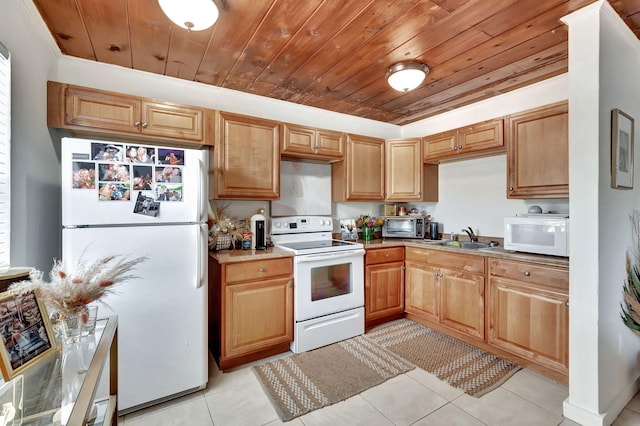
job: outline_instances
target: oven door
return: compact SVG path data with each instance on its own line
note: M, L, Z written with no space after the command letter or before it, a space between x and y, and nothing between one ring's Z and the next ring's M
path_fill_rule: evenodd
M364 306L364 255L365 251L360 249L318 254L300 255L294 257L294 277L295 281L294 302L294 315L296 323L301 321Z

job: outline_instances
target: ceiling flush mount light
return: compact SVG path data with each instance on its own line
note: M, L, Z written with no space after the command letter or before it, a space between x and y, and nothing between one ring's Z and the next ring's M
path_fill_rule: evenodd
M400 62L390 67L385 76L390 86L394 89L405 93L418 87L423 81L429 71L428 66L420 62Z
M158 0L159 5L168 18L176 24L190 31L197 31L204 30L212 26L217 20L219 13L218 8L212 0Z

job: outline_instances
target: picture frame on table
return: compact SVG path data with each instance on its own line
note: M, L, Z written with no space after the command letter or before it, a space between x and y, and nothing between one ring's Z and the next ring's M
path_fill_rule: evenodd
M617 108L612 110L611 156L611 187L619 189L633 189L634 155L634 118Z
M51 353L55 352L57 348L55 337L45 305L39 297L37 291L30 291L25 294L15 295L0 294L0 332L2 336L2 343L0 347L0 368L4 380L8 381L21 374L30 367L36 364Z

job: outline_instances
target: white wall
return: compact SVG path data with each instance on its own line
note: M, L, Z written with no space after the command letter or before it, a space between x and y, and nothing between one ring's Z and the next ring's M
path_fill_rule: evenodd
M635 173L633 190L611 189L611 109L618 108L635 117L640 117L640 88L637 84L637 76L640 72L640 43L607 2L600 1L567 17L565 21L569 26L570 128L570 178L572 229L582 230L571 234L570 287L570 396L564 404L564 415L584 425L610 425L637 390L638 371L636 358L640 347L640 339L624 326L620 318L620 305L625 274L625 253L631 243L629 215L633 209L638 209L639 176ZM635 164L640 164L640 154L635 150Z
M57 56L49 40L39 37L40 31L34 31L42 23L39 15L33 15L33 6L29 7L22 1L2 1L0 17L0 40L12 53L12 155L12 191L11 266L35 267L46 272L51 268L53 258L60 256L60 199L59 146L51 136L46 124L46 80L56 78Z

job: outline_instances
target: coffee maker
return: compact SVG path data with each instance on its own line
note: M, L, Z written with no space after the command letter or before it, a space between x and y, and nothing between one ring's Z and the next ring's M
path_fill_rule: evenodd
M266 250L266 221L264 215L264 209L260 209L257 214L253 215L251 218L251 224L252 240L251 249L260 250Z

